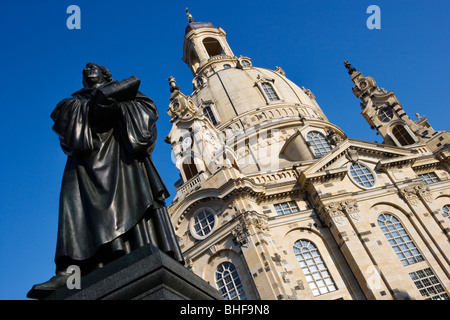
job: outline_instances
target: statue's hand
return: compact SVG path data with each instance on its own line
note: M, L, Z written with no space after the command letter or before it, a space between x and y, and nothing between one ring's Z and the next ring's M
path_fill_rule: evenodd
M116 99L112 98L107 98L107 99L103 101L102 105L105 107L112 109L118 109L118 103Z
M111 98L107 98L99 91L98 90L95 94L93 99L92 100L94 105L102 109L107 109L114 110L118 109L118 103L115 99Z
M102 93L102 92L95 90L95 92L93 96L92 101L95 105L100 105L105 103L106 98Z

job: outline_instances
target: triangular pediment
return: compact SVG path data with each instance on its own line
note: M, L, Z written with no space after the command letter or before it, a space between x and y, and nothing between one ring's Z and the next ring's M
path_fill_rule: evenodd
M325 155L320 159L306 168L303 168L303 173L306 177L317 174L326 172L327 174L337 173L342 170L347 170L342 166L350 161L363 161L375 163L379 166L386 165L395 165L395 163L402 163L414 161L417 157L416 151L406 149L377 143L351 139L346 139L331 151Z

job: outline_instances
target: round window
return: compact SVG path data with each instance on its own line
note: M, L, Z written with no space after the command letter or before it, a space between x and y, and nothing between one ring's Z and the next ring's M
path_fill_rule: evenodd
M390 121L392 119L393 115L393 111L391 107L387 106L382 108L381 108L378 113L378 115L381 121L386 122Z
M193 219L192 224L191 231L194 236L199 239L203 239L209 234L210 234L214 227L216 223L216 219L215 214L211 209L207 208L203 208L196 213Z
M375 183L375 178L371 171L363 164L359 163L355 163L351 165L349 169L350 175L353 181L357 183L360 187L368 188L372 187Z

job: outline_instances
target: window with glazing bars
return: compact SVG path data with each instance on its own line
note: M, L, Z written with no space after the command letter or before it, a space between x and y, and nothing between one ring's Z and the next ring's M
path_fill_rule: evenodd
M360 185L364 187L371 187L374 185L375 181L374 175L372 173L366 166L360 163L354 163L350 168L350 172L351 176L353 179L355 181Z
M314 296L316 296L338 290L316 246L311 242L307 240L297 240L293 247L294 252L311 290Z
M413 144L416 142L414 140L408 132L403 125L395 125L397 126L393 127L392 132L395 137L402 146L411 145L409 144Z
M271 84L267 82L263 82L262 84L261 82L261 87L262 87L269 101L275 101L280 100L272 85Z
M191 158L187 158L189 159L186 159L182 166L186 177L186 181L189 180L198 174L198 171L196 166L193 162L193 159Z
M247 300L239 275L234 265L230 262L224 262L218 266L216 273L216 284L224 300Z
M424 184L429 184L434 183L439 181L439 178L437 176L434 172L428 172L430 173L420 174L419 176L422 180Z
M299 209L295 201L288 201L290 202L285 202L277 204L274 205L277 215L281 216L282 215L299 212Z
M211 211L207 210L203 210L195 216L194 223L194 228L196 233L200 236L205 236L211 232L211 231L214 227L215 222L214 215Z
M312 148L315 156L317 157L321 157L331 151L331 148L324 135L320 133L315 131L312 131L307 134L307 140Z
M378 220L378 225L383 232L389 243L392 247L403 265L408 265L413 264L417 262L423 261L424 259L417 248L415 244L408 234L399 220L395 217L389 214L383 214L379 215Z
M423 297L427 298L424 300L450 300L450 298L439 279L435 275L430 267L425 269L414 272L409 273L409 274L415 285Z
M444 205L442 209L444 217L446 217L450 218L450 205Z
M217 121L211 108L212 107L206 106L208 107L204 107L203 112L203 113L212 123L215 127L217 125Z

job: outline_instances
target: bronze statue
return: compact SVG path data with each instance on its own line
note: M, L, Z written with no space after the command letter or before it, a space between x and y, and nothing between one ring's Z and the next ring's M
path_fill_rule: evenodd
M165 205L165 200L169 194L154 165L151 156L156 140L157 132L155 123L159 117L154 101L138 91L140 80L134 76L119 82L113 80L110 71L102 66L89 62L83 70L83 88L58 104L50 116L54 122L53 129L59 137L62 149L68 157L63 177L60 198L59 222L55 260L56 266L56 275L47 282L33 286L32 292L48 292L64 286L69 275L65 270L71 265L80 266L82 274L86 274L119 257L147 244L152 244L178 261L184 263Z

